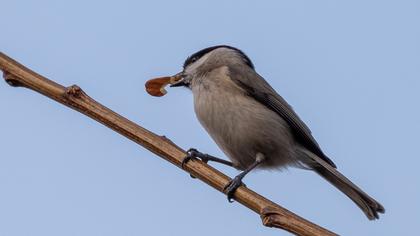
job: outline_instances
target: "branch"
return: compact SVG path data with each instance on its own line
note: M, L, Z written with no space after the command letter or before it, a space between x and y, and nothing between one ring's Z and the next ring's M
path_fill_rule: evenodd
M84 114L101 123L142 146L148 150L177 166L181 167L182 161L186 155L185 151L176 145L164 136L159 136L136 124L111 110L92 99L77 85L73 85L69 87L65 87L50 80L32 71L0 52L0 69L4 72L3 77L8 84L15 87L25 87L40 93L52 99ZM240 186L237 190L234 195L235 200L260 215L263 225L282 229L298 235L337 235L302 218L267 199L244 186ZM223 188L229 182L230 178L207 164L199 160L191 160L184 165L184 170L214 188L223 193Z

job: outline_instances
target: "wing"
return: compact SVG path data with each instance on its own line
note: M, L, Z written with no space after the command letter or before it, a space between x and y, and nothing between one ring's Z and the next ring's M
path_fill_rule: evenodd
M265 81L263 77L260 76L251 68L244 69L243 67L231 66L229 68L230 77L237 85L245 90L247 94L279 115L290 125L299 143L312 152L321 158L333 167L336 168L336 166L322 151L320 147L312 135L310 130L293 110L291 106Z

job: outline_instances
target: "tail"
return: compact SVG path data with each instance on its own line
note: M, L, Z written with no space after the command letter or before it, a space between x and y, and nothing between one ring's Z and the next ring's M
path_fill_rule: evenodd
M301 158L303 163L308 166L337 188L351 199L365 214L369 220L379 219L378 213L384 213L385 211L384 207L381 204L364 192L358 187L333 167L316 155L309 151L304 148L299 148L299 151L304 153L306 158ZM308 156L310 160L308 162Z

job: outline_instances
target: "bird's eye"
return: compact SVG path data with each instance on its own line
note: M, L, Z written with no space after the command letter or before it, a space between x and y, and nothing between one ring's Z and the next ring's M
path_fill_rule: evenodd
M198 58L197 57L193 57L192 59L191 57L191 63L192 63L196 61L197 61Z

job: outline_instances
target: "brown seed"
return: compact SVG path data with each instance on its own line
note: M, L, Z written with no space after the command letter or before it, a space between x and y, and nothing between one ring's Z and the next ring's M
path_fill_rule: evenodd
M145 83L146 90L150 95L160 97L166 94L165 86L171 83L171 77L159 77L161 78L157 78L149 80Z

